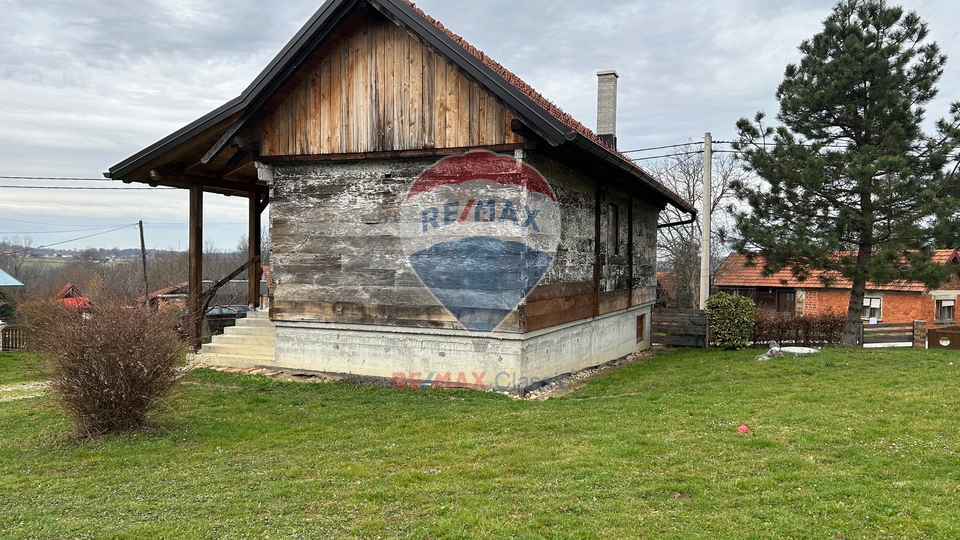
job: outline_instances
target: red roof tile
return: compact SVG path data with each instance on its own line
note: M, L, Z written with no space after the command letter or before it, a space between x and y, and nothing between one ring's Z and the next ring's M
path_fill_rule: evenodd
M409 0L405 0L411 7L415 11L443 32L449 37L531 99L538 105L571 129L619 156L627 162L652 177L650 173L634 163L632 159L608 144L591 130L546 98L518 76L468 42L462 37L448 29L439 21L424 12Z
M749 267L747 255L732 252L717 270L714 276L714 285L720 287L775 287L851 289L852 283L835 271L810 270L807 279L802 281L794 276L790 268L784 268L770 275L763 275L764 260L758 256L754 256L753 265ZM922 292L928 288L924 283L904 280L898 280L883 285L868 283L866 288L875 290ZM932 255L932 261L943 264L958 258L957 250L935 250ZM824 283L825 278L831 282L828 288Z

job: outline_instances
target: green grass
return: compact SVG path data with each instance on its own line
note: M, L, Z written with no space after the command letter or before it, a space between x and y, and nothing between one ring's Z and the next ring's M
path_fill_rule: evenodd
M24 353L0 352L0 386L34 381L39 378L35 368L35 358L32 354Z
M960 485L960 352L899 349L833 350L804 358L754 362L755 352L683 351L657 356L607 375L562 398L539 402L515 401L499 394L464 391L403 391L336 383L312 385L202 371L189 374L170 414L153 430L91 442L75 441L48 396L0 404L0 538L886 538L960 538L956 506ZM750 435L737 432L740 423L750 426Z

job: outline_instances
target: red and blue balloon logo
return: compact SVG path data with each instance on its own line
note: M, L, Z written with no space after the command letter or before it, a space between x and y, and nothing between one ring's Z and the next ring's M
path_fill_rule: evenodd
M426 170L411 186L401 210L402 243L409 263L423 283L440 303L468 330L474 332L491 332L507 317L538 283L553 262L560 236L560 212L552 189L539 172L515 158L482 151L445 158Z

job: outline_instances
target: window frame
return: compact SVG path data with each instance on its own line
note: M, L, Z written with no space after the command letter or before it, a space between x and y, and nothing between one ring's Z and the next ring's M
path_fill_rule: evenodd
M863 299L863 309L861 313L861 320L869 320L875 318L878 322L882 320L882 296L867 296L865 295ZM873 310L876 310L876 317L873 316ZM877 305L874 307L874 302Z

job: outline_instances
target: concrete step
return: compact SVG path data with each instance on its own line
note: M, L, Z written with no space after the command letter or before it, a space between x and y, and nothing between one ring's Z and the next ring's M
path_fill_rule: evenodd
M269 318L269 312L265 310L247 312L246 317L237 319L235 326L226 327L223 334L212 337L211 343L204 345L198 353L189 356L189 361L194 365L205 366L252 367L259 365L271 365L275 364L276 344L276 330Z
M223 335L228 336L253 336L276 337L276 329L272 326L235 326L225 327Z
M219 366L245 368L260 365L271 365L276 361L272 358L259 358L244 356L239 356L215 354L207 354L199 353L189 355L187 360L190 365L194 367Z
M201 350L201 354L220 354L236 356L247 356L261 358L274 358L276 349L275 345L250 345L239 343L223 343L213 342L202 346Z
M227 347L235 347L239 349L249 348L252 352L254 350L265 349L274 350L278 347L276 338L272 339L266 339L261 336L216 336L216 339L203 346L204 350L214 345L221 349Z
M273 323L271 322L269 318L262 318L258 317L254 318L247 317L236 319L236 326L257 327L273 327Z

